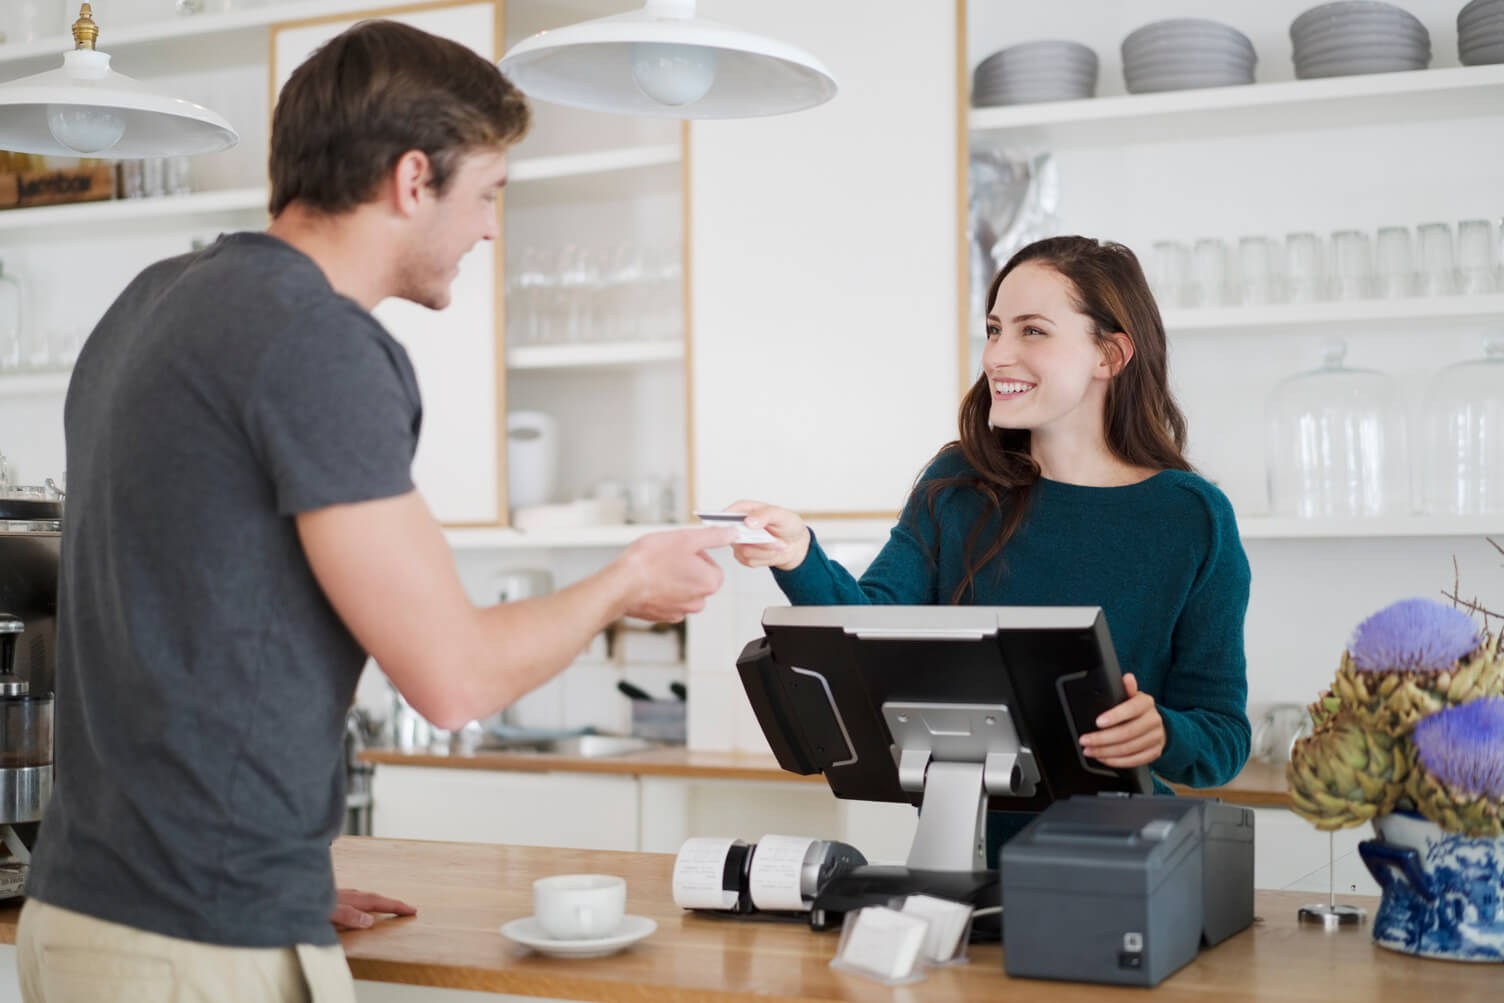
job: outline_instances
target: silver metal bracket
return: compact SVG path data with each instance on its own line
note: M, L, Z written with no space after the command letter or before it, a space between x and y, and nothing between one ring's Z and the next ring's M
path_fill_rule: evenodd
M894 741L894 753L903 790L923 793L919 825L907 862L913 869L963 871L989 869L985 856L985 823L987 800L990 795L1032 796L1041 777L1032 750L1021 745L1007 705L943 704L888 702L881 708Z

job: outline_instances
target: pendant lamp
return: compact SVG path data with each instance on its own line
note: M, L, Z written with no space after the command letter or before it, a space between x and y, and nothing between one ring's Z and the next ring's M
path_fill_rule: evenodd
M132 78L110 70L110 56L93 48L99 32L89 3L83 3L78 20L71 26L77 48L64 54L63 67L0 84L0 150L54 156L129 159L212 153L228 149L239 140L236 131L222 116L195 103L158 94Z
M812 56L795 46L695 16L695 0L648 0L641 10L590 20L533 35L513 46L499 62L500 70L524 93L539 100L590 110L644 116L689 119L713 119L767 116L802 110L824 103L834 96L838 87L832 75Z

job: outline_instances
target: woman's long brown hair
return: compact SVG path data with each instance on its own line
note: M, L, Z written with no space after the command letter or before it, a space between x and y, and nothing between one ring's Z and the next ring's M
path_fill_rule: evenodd
M1116 354L1118 347L1110 335L1125 332L1134 346L1133 356L1108 385L1104 410L1106 443L1114 455L1130 465L1155 469L1191 470L1183 454L1186 432L1185 421L1168 385L1166 339L1160 314L1136 256L1126 245L1077 236L1060 236L1040 240L1019 250L991 282L985 303L991 311L1003 280L1017 267L1029 261L1051 269L1071 283L1073 307L1092 321L1092 334L1102 351ZM1024 519L1041 470L1030 454L1030 432L1025 429L992 429L988 423L992 397L989 378L983 373L965 396L959 409L959 439L944 445L935 458L959 452L976 473L933 481L928 487L928 504L932 516L939 493L959 485L977 490L988 503L967 536L965 573L949 601L957 605L975 591L975 575L1003 550ZM984 531L995 516L1002 520L998 535L984 541Z

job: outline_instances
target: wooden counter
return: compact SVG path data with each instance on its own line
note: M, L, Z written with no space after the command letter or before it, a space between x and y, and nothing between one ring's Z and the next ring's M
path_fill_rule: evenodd
M613 1003L774 1003L782 1001L892 1001L932 1003L967 1000L1143 1000L1143 989L1008 979L1003 972L1000 946L971 946L969 964L932 972L924 982L892 989L828 968L839 934L813 932L802 926L709 919L677 909L670 898L672 856L342 837L333 847L338 884L391 894L419 906L417 917L381 920L375 927L342 936L356 979ZM1312 1003L1498 1000L1504 977L1502 966L1428 961L1374 948L1366 929L1333 933L1297 926L1295 910L1315 897L1306 893L1258 892L1255 926L1208 951L1150 992L1155 1000L1215 1003L1307 1001ZM624 952L602 959L560 960L538 956L499 935L501 923L532 913L530 881L540 876L578 872L615 873L628 880L628 912L656 919L658 931ZM0 910L0 941L14 943L17 907ZM1346 899L1374 908L1373 899Z
M803 926L710 919L678 909L671 899L672 856L346 838L334 844L334 862L340 885L393 894L418 906L420 914L343 936L356 978L569 999L649 1003L792 1000L900 1000L906 1003L1010 999L1084 1000L1144 998L1138 989L1006 979L998 946L972 946L970 964L935 971L923 982L893 989L827 967L839 941L837 932L815 933ZM1426 961L1373 947L1367 929L1330 934L1296 924L1296 908L1314 897L1307 893L1259 892L1256 926L1203 954L1153 991L1154 999L1212 1001L1340 1001L1499 1000L1504 973L1500 966ZM615 873L628 880L628 912L656 919L660 928L646 940L613 957L580 961L543 958L499 936L500 924L531 913L531 880L573 871Z
M822 775L801 776L782 770L772 756L688 749L678 746L607 757L580 757L493 751L448 754L368 748L360 757L366 763L408 766L528 772L563 772L685 778L708 780L723 779L825 784ZM1197 796L1219 797L1229 802L1252 806L1289 808L1290 804L1283 767L1251 760L1235 779L1222 787L1203 789L1176 787L1178 793Z

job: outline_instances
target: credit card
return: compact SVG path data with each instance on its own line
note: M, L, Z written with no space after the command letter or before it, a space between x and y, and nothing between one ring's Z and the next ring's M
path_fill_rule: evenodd
M706 523L721 525L735 525L738 529L738 535L733 544L753 544L776 543L777 539L764 529L751 529L744 525L745 514L733 512L694 512L695 517Z

